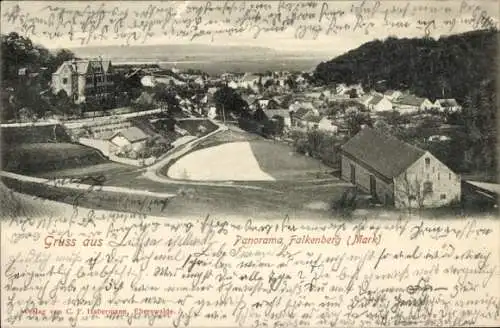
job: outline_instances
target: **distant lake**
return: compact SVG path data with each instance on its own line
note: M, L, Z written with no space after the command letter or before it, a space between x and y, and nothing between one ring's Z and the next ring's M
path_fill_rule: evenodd
M242 73L247 72L263 73L266 71L306 71L314 69L322 60L318 58L278 58L273 58L246 59L214 60L189 60L167 61L120 59L111 59L114 64L158 64L161 68L196 69L204 71L210 74L220 74L226 72L238 72Z

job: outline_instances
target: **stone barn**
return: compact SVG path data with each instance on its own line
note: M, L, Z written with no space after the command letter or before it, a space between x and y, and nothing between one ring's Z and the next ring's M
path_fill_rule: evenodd
M369 193L375 201L388 205L393 205L399 208L436 207L445 206L460 201L461 193L461 178L429 152L404 142L392 136L387 135L373 129L366 127L342 146L341 161L341 169L342 179L350 182L361 190Z

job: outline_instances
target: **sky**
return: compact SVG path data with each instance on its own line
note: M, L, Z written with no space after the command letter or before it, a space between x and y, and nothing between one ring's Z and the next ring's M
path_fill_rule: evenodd
M2 12L1 29L3 34L14 31L26 36L48 48L69 48L85 46L156 44L185 44L190 43L224 45L246 45L267 47L280 51L316 54L327 53L343 53L375 38L382 39L389 36L404 37L421 37L425 35L436 37L494 26L498 28L499 10L497 0L467 1L392 1L388 0L376 1L367 0L363 1L168 1L161 2L137 1L58 1L1 1ZM282 26L283 21L288 21L286 28L278 31L268 29ZM195 35L196 31L205 31L200 35ZM72 41L68 35L72 28ZM272 25L273 18L278 25ZM217 30L226 32L212 33ZM290 18L295 18L292 24Z

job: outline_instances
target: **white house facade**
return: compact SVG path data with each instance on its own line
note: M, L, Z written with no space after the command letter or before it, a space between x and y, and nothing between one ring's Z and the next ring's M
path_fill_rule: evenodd
M421 158L420 158L402 173L394 179L395 206L400 208L409 207L413 208L418 207L438 207L445 206L451 203L460 201L461 193L461 178L429 152L425 152Z

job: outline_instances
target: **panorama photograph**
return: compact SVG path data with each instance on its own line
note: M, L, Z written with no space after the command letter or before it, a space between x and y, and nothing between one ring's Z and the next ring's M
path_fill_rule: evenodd
M22 211L15 194L89 208L166 216L225 214L266 217L298 214L324 218L347 218L360 213L391 213L410 212L432 217L492 214L497 212L498 193L496 145L498 13L496 1L482 3L481 12L452 1L458 15L453 29L446 23L447 11L427 13L414 2L406 6L408 21L423 25L405 29L383 17L369 30L356 30L355 22L340 24L342 14L358 9L357 17L367 17L377 10L375 2L291 2L282 8L282 2L216 2L180 1L143 6L150 20L149 31L131 21L140 6L132 2L112 3L104 9L94 2L92 9L70 11L71 4L34 2L30 7L14 1L2 4L1 89L1 181L3 214ZM104 29L100 20L76 33L64 22L86 14L135 25L139 33L115 23ZM334 32L316 24L298 25L299 14L309 12L321 15ZM280 11L279 23L257 22L273 15L274 9ZM228 14L237 28L232 30L222 28ZM436 17L432 24L420 22L427 15ZM170 15L159 23L153 19L164 17L167 7ZM55 22L35 19L38 14ZM338 22L332 20L337 6Z

